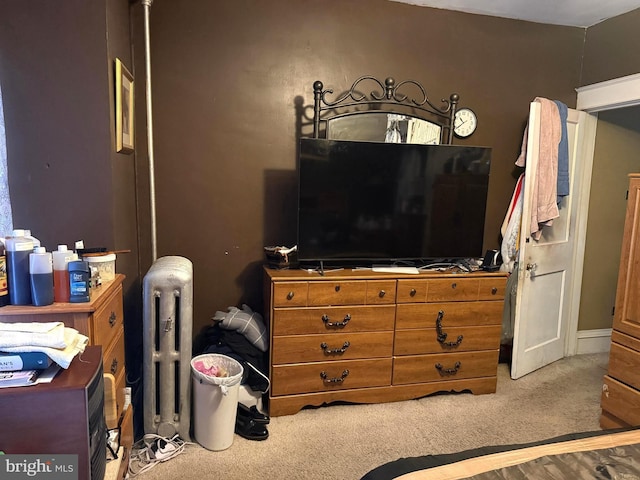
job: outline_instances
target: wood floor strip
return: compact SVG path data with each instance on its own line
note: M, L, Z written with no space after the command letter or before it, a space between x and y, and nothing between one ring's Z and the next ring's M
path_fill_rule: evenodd
M618 446L640 443L640 430L629 431L569 441L542 445L477 457L450 464L409 473L396 478L395 480L458 480L499 468L503 468L513 466L545 456L584 451L611 448Z

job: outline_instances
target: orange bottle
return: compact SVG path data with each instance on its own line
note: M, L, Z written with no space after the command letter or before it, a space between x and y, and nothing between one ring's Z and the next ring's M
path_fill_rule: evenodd
M0 239L0 307L4 306L9 305L10 301L8 287L7 270L6 259L6 255L4 243L4 239Z
M58 249L52 253L53 259L54 291L54 302L69 302L70 294L70 288L68 266L69 261L71 261L73 257L73 252L67 249L67 245L58 245Z

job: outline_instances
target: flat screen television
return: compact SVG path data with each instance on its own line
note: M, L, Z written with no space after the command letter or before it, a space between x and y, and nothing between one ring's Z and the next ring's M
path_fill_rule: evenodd
M303 138L300 144L298 214L298 260L303 265L324 262L328 265L345 266L362 266L403 264L420 266L439 261L482 257L486 206L492 150L488 147L406 144Z

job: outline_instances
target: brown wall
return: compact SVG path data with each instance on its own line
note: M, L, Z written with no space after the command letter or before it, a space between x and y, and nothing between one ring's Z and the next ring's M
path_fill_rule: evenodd
M140 324L140 302L136 200L135 156L115 153L114 80L114 57L120 57L126 65L131 66L131 42L129 32L129 4L127 0L106 1L66 0L62 2L0 0L0 84L3 94L10 190L12 200L14 228L30 228L48 250L55 249L59 243L73 247L76 240L83 240L87 247L103 246L109 249L132 249L132 254L117 256L117 272L125 274L125 328L130 332ZM127 334L128 343L137 337ZM135 354L138 350L129 348Z
M66 243L72 248L76 240L83 240L87 247L102 246L112 249L132 248L132 256L118 256L117 271L127 274L127 285L131 285L138 276L134 156L116 153L114 146L114 125L113 58L120 57L126 64L131 62L128 1L90 2L75 0L54 3L43 0L19 2L0 0L0 45L2 56L0 72L6 126L9 179L15 228L30 228L48 250L55 249L57 244Z
M104 4L79 0L64 2L70 8L60 8L59 4L45 1L15 2L5 0L0 3L2 61L0 65L0 78L4 102L9 176L15 228L30 228L49 250L61 242L73 246L76 240L84 239L86 245L114 242L111 236L114 220L111 210L112 181L109 154L109 93L104 37Z
M311 133L307 125L298 131L297 103L308 106L312 103L312 83L318 79L339 92L360 76L368 73L379 78L416 79L425 85L431 98L437 101L455 91L461 95L461 105L472 107L480 118L477 132L463 143L493 146L486 248L498 248L499 228L514 187L513 164L519 152L530 101L537 96L555 98L575 107L575 88L579 79L584 30L460 13L377 0L368 0L366 9L360 0L325 1L299 0L212 2L207 1L155 2L151 11L151 42L159 255L183 255L194 261L194 331L209 323L214 311L244 302L261 311L261 271L263 245L294 245L296 240L296 148L298 135Z
M137 177L136 173L137 155L116 152L115 143L115 74L114 61L118 57L129 71L134 71L134 66L131 43L129 15L130 8L127 0L107 0L103 6L106 12L107 50L106 54L102 59L104 65L103 70L107 75L106 91L108 95L109 117L107 117L110 143L105 148L110 166L110 174L112 181L111 200L110 205L113 218L113 245L118 249L131 249L131 254L122 254L117 257L117 271L127 275L128 294L139 298L139 268L138 261L139 253L138 234L139 230L136 213L137 203ZM137 132L134 128L134 139Z
M583 71L580 86L596 83L640 72L640 8L630 12L597 24L587 29L585 40L585 47Z

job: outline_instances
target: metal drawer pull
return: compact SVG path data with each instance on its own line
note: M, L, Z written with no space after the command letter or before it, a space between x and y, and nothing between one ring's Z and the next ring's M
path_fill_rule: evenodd
M494 286L491 290L491 294L494 295L496 295L497 291L497 288L495 287Z
M381 298L383 298L386 294L385 290L380 290L379 294L377 295Z
M116 316L115 312L112 311L109 317L109 323L111 327L114 327L116 323L117 316Z
M338 377L330 378L327 377L327 373L324 371L320 372L320 376L325 384L342 383L344 380L349 374L349 370L344 370L341 377L339 379Z
M286 295L287 300L292 300L294 296L294 292L293 291L289 291L291 292L288 292L287 297Z
M459 335L456 342L446 342L447 337L447 333L443 332L442 327L442 320L444 313L442 310L440 310L437 317L436 321L436 325L437 341L446 347L452 348L456 347L460 345L463 339L463 335Z
M441 376L450 375L454 375L457 373L461 366L461 361L460 363L459 361L455 363L454 368L449 368L447 369L443 367L440 363L435 363L435 367L439 372Z
M325 326L330 327L345 327L347 324L351 319L351 318L350 314L346 314L343 321L339 322L331 322L329 317L326 313L322 316L322 320L325 324Z
M118 362L116 358L114 358L111 364L110 369L111 374L115 375L117 371L118 363Z
M452 289L456 289L457 288L457 284L456 283L452 283L451 287Z
M338 292L339 292L341 288L340 285L336 285L335 287L335 291Z
M342 348L329 349L327 343L324 342L320 344L321 349L325 351L323 352L328 355L333 354L342 354L348 349L350 345L350 341L345 341L342 347Z
M417 292L416 290L412 288L410 291L410 295L411 297L415 296Z

